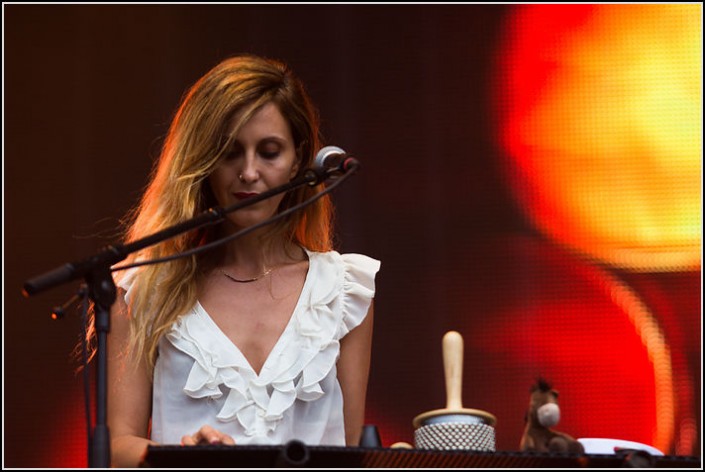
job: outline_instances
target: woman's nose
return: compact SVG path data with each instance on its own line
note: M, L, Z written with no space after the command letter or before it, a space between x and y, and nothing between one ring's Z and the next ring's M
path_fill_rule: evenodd
M259 171L257 167L257 164L254 159L248 156L244 159L242 167L240 171L239 177L241 181L248 183L256 182L259 178Z

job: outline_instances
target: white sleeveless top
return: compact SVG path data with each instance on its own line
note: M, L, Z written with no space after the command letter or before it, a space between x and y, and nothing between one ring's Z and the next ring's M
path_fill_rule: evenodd
M207 424L233 437L237 444L283 444L295 438L309 445L345 445L342 391L337 379L336 363L340 352L339 340L364 320L375 293L375 277L381 262L360 254L318 253L308 251L309 267L301 294L289 322L257 375L236 345L223 333L198 302L183 316L178 319L159 343L159 352L154 371L151 439L163 444L179 444L182 436L195 433L201 426ZM127 289L126 300L133 277L125 277L119 285Z

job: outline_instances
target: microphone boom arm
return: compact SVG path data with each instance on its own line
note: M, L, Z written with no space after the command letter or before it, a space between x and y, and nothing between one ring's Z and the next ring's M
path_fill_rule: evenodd
M317 184L338 169L324 170L307 169L299 178L250 198L224 208L220 207L213 207L191 219L185 221L128 244L114 244L106 247L98 253L86 259L66 264L26 281L23 287L23 293L26 298L67 282L84 277L99 267L109 267L125 259L129 254L187 232L206 226L216 224L224 220L227 214L257 203L278 194L283 193L307 184L312 186Z

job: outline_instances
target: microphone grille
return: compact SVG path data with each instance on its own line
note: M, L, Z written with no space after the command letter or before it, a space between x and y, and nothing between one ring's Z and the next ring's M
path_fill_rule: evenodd
M324 147L317 153L314 164L318 168L329 168L339 166L346 156L345 151L338 147L333 145Z

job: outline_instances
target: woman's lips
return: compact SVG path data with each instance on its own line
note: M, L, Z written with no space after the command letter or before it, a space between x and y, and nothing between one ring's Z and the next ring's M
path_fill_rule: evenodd
M254 197L260 194L256 193L244 192L238 192L234 194L237 199L243 200Z

